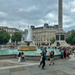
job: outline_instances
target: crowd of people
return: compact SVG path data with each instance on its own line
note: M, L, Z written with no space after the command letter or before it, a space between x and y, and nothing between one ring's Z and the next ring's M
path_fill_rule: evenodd
M59 47L61 48L57 48L60 50L60 57L61 59L66 58L64 59L69 58L69 56L71 53L74 57L75 55L75 48L67 48L63 47L65 48ZM45 47L45 50L43 47L42 52L41 54L40 52L40 63L39 68L41 65L43 70L45 66L46 55L47 51ZM49 56L48 60L50 61L49 65L53 65L52 64L54 65L54 51L49 52L49 53L48 57Z
M39 68L41 65L43 70L45 66L46 56L47 50L48 49L44 48L42 49L42 53L40 53L40 63ZM50 63L49 65L53 64L54 66L54 51L49 52L49 53L48 57L49 55L48 61L49 59Z
M64 59L69 58L69 55L72 54L73 54L74 57L75 55L75 48L64 48L66 47L62 48L60 48L62 47L58 48L60 52L60 57L61 59L66 58ZM43 70L45 66L45 62L47 59L46 55L47 57L46 53L47 55L47 48L46 47L41 49L42 51L40 54L40 61L39 68L41 65ZM50 51L52 52L49 52L48 57L49 55L48 60L49 62L50 60L49 65L54 65L54 59L55 61L54 56L54 51ZM24 59L25 56L23 52L21 54L19 51L18 58L18 62L23 61L25 61L25 57Z
M59 48L61 57L61 59L66 58L68 57L69 59L69 55L72 54L75 56L75 48L67 48L63 47L65 48Z
M23 61L25 61L25 57L24 59L25 56L23 52L21 54L19 51L18 58L18 62Z

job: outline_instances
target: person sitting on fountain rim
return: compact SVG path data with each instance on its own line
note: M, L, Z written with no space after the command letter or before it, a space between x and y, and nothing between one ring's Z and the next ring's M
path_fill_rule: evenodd
M25 61L24 54L22 51L21 60L21 61Z

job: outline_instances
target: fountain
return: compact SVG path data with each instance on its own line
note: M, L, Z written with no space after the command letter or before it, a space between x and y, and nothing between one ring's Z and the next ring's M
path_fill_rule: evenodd
M30 27L28 27L28 32L26 38L24 38L24 40L22 39L22 42L21 45L18 47L18 50L20 50L20 51L23 50L23 51L31 51L31 50L37 50L36 46L36 47L34 42L32 38L31 28ZM24 41L24 42L23 42Z
M10 48L9 47L11 48L14 47L13 42L12 44L11 38L10 38L6 46L6 47Z

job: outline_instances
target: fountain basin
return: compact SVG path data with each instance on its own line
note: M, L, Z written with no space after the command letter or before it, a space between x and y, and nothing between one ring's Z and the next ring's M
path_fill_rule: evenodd
M25 59L28 60L39 60L40 58L40 53L43 52L39 49L35 50L36 51L19 51L16 49L9 49L7 50L0 50L0 59L4 59L9 58L7 59L12 58L17 58L18 60L18 53L21 52L22 53L23 52L25 55ZM59 59L60 57L60 51L57 49L47 49L47 60L49 58L49 54L48 56L49 52L54 51L55 57L55 59Z
M18 50L21 51L36 51L37 50L36 46L19 46Z

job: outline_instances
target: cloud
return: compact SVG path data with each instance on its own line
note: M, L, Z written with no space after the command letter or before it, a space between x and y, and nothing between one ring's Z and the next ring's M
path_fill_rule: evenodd
M0 11L0 17L6 17L8 15L4 12Z
M69 16L63 15L63 22L66 23L70 22L72 20Z
M35 6L31 6L33 7L28 7L27 9L21 8L20 7L19 12L30 12L38 10L39 9Z
M4 27L8 26L7 27L9 26L10 28L10 24L5 20L1 21L0 22L0 26L6 26Z
M50 13L49 12L46 16L46 18L53 18L54 16L54 14Z
M12 28L16 28L22 30L29 28L28 27L28 25L31 25L27 23L23 20L16 21L12 21L2 20L4 21L0 21L0 26L4 26Z
M42 26L44 25L44 23L48 23L49 25L58 24L58 0L39 0L41 1L35 0L1 0L0 3L0 26L2 25L12 27L19 28L19 29L23 29L23 30L29 26L27 25ZM75 9L75 0L63 0L63 27L65 31L69 31L70 28L70 30L75 28L72 27L74 27L75 23L75 13L74 15ZM20 28L18 27L20 26Z
M64 28L68 28L74 25L75 24L71 25L64 25Z
M75 22L74 21L75 17L73 16L75 16L74 11L75 13L75 0L64 0L64 3L63 8L64 6L63 11L63 27L65 31L69 31L70 30L75 29L75 28L74 25L75 27Z
M73 12L75 12L75 8L74 8L70 10L72 11L71 12L75 13Z

